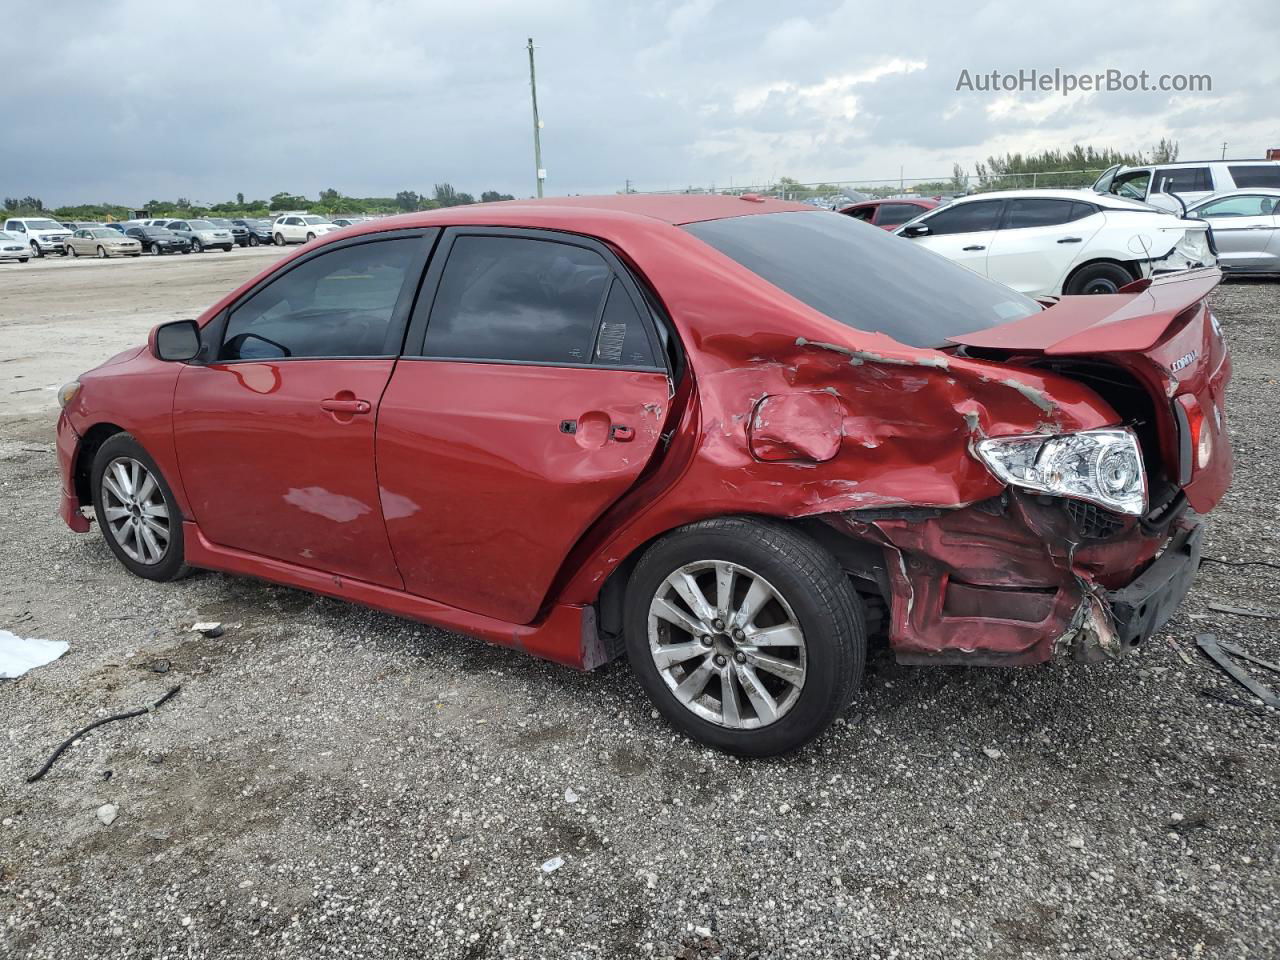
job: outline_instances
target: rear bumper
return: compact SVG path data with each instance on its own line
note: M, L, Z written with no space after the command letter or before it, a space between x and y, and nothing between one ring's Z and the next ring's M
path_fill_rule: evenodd
M77 496L74 470L81 440L70 424L66 414L62 413L58 420L56 434L56 445L61 485L61 492L59 506L59 517L74 531L80 533L89 532L91 522L83 515L82 506Z

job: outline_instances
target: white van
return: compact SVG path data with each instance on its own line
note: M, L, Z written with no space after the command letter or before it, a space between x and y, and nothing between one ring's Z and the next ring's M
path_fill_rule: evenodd
M1280 188L1280 160L1217 160L1213 161L1186 161L1138 166L1116 165L1105 171L1092 186L1093 191L1142 201L1169 211L1181 213L1181 208L1174 194L1188 206L1215 193L1242 188Z

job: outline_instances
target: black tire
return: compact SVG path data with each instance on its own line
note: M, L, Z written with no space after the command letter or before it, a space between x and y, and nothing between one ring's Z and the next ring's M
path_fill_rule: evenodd
M163 252L159 244L157 243L152 243L150 246L150 253L155 256L160 256Z
M30 258L24 257L16 258L21 265L27 263Z
M306 237L306 242L310 242L316 240L316 234L309 232Z
M1118 292L1120 288L1134 280L1129 271L1118 264L1107 262L1098 262L1085 265L1072 275L1065 287L1065 294L1072 295L1109 294Z
M194 238L191 242L191 250L195 253L201 253L205 250L202 243L198 238Z
M233 247L232 245L226 245L221 248L224 252L228 252L228 253L232 251Z
M834 557L815 541L782 522L730 517L699 522L673 532L647 549L628 582L624 613L625 644L629 661L653 703L673 726L697 741L740 756L765 757L796 750L820 735L851 701L860 684L865 661L866 635L862 604L850 580ZM793 705L776 720L754 729L737 729L699 716L677 698L659 672L649 647L649 608L667 577L686 564L714 560L735 564L766 580L785 600L803 633L806 662L804 679Z
M100 259L107 259L108 255L104 247L98 245L97 250L97 257Z
M283 247L285 245L285 241L283 235L277 232L274 236L274 244L279 247Z
M44 252L37 242L32 241L30 245L35 258L39 259L44 257Z
M182 578L192 571L185 563L182 518L171 489L162 473L145 449L129 433L117 433L104 442L95 454L91 470L91 485L97 522L109 547L124 567L137 576L160 582L168 582ZM168 513L169 540L159 562L144 563L130 556L112 534L106 513L105 497L103 489L104 475L112 463L122 458L136 460L146 468L155 479Z
M259 245L259 241L256 235L251 235L248 241L248 246L252 247L256 247Z
M65 249L64 256L68 256L75 259L78 255L74 247L69 245Z

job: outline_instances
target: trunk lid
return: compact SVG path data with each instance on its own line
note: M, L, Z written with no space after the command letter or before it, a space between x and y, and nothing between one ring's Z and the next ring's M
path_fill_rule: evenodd
M1222 278L1218 269L1201 269L1141 281L1114 295L1065 297L1042 312L997 327L949 338L973 355L1054 372L1085 382L1102 395L1125 421L1133 425L1143 443L1153 502L1159 502L1161 489L1181 490L1197 513L1205 513L1215 505L1230 485L1233 459L1226 423L1225 393L1231 370L1230 356L1217 321L1208 308L1207 297Z

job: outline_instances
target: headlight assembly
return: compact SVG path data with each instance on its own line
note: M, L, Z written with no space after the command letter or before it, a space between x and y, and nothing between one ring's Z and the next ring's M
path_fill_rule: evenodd
M1032 491L1087 501L1116 512L1139 516L1147 511L1147 495L1141 450L1133 433L1125 428L1103 428L1056 436L1037 435L990 438L979 441L976 447L978 455L995 476L1008 484Z
M71 381L61 386L58 390L57 395L57 399L61 408L65 408L72 400L78 392L81 386L80 381Z

